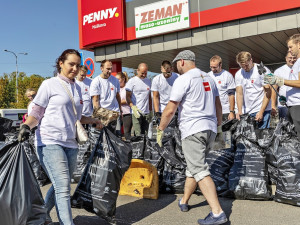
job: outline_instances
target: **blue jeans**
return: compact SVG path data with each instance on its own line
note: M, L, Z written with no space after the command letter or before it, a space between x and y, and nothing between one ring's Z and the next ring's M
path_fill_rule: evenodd
M288 108L286 107L278 107L279 118L282 118L287 119Z
M49 213L55 205L58 216L60 224L67 225L74 225L72 217L71 207L70 200L70 181L71 175L74 171L76 166L77 155L78 149L69 148L58 145L48 145L46 146L38 146L37 150L41 164L45 170L52 183L52 185L48 191L45 200L47 211L47 219L51 220Z
M271 110L267 111L265 111L263 115L263 120L261 122L257 122L258 128L258 129L262 129L269 128L270 124L271 112ZM251 117L255 117L258 112L254 113L251 113L250 115Z

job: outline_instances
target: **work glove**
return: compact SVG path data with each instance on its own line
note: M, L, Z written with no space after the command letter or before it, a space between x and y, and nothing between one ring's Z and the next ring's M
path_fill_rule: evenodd
M279 96L279 103L284 106L286 105L286 102L287 100L285 96Z
M226 145L225 143L223 134L222 129L222 125L221 125L217 127L217 133L215 141L213 145L213 146L212 150L216 150L225 149Z
M284 85L284 79L281 77L277 76L273 74L265 74L264 77L264 82L267 84L274 85L278 85L280 87Z
M156 130L157 128L157 142L160 147L162 147L162 140L164 135L164 131L159 129L157 126Z
M30 128L28 125L24 124L23 123L20 127L20 130L18 136L18 141L20 142L24 142L22 141L28 140L31 133Z
M138 106L133 105L131 108L134 116L136 117L134 118L138 118L136 119L140 118L141 114L142 116L143 114L141 110L136 107Z
M161 113L159 112L155 112L153 119L153 122L157 125L161 124L160 123L161 117Z

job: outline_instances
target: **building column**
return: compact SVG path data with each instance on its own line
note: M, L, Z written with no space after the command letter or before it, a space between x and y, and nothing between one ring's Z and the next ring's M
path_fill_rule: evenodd
M114 76L117 76L115 75L119 72L122 72L122 62L120 61L112 61L112 73L110 73Z

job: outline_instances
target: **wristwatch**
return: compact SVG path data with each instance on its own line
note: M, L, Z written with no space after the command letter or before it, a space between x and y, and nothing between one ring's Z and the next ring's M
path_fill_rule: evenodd
M235 114L235 111L233 110L229 111L234 114Z

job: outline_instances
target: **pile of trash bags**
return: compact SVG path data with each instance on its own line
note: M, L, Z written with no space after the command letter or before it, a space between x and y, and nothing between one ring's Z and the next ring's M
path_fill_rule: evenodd
M223 149L211 149L206 157L206 161L210 167L211 177L215 183L218 196L240 199L263 200L272 200L274 197L275 201L295 205L300 205L300 143L294 130L294 126L286 120L281 120L277 125L276 129L258 129L257 123L253 117L246 115L239 121L225 122L223 126L224 133L229 131L232 136L231 143ZM159 147L156 143L156 139L155 126L153 126L151 137L145 136L133 137L131 143L133 154L133 158L142 159L149 162L157 168L159 176L160 188L160 193L182 193L184 189L186 163L183 155L180 137L180 132L177 125L175 126L169 126L163 140L163 147ZM271 184L276 185L276 194L272 196Z
M162 141L164 147L160 147L156 142L156 129L153 128L152 139L145 135L132 138L130 143L132 148L132 158L145 160L150 163L157 168L159 179L159 189L160 193L183 193L184 186L185 180L185 172L186 164L182 150L181 140L180 133L178 127L171 127L169 126Z

